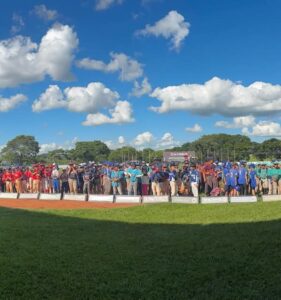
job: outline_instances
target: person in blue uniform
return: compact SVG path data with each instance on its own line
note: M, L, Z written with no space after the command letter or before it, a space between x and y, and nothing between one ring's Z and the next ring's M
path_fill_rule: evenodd
M140 169L137 169L135 164L132 164L130 168L127 169L127 175L129 176L129 180L128 195L137 195L138 187L138 177L139 179L142 175L142 173Z
M237 164L233 164L232 168L230 170L230 179L231 191L230 196L237 196L239 194L238 183L238 177L239 175L238 168Z
M253 196L255 196L256 192L257 184L257 174L255 168L255 166L254 165L250 165L249 176L249 182L250 190Z
M231 194L232 189L231 182L230 171L230 167L229 165L225 165L224 169L223 170L223 177L225 185L225 195L228 196Z
M238 169L238 183L240 190L240 195L245 196L246 196L247 192L247 171L243 162L242 161Z
M196 170L196 166L192 164L191 166L190 164L189 179L193 196L196 197L198 197L198 190L200 178L200 175L198 170Z
M111 173L111 169L110 164L105 164L103 169L102 170L102 180L103 192L106 196L107 195L111 194L111 187L112 189L111 182L111 178L110 180Z
M122 195L122 186L121 181L123 176L123 172L119 170L119 169L118 165L116 165L111 172L110 176L113 192L114 196L115 195L118 193L120 195Z
M177 183L178 179L178 172L177 172L175 164L171 164L170 166L169 175L169 180L170 190L171 196L176 196L178 192L178 187Z

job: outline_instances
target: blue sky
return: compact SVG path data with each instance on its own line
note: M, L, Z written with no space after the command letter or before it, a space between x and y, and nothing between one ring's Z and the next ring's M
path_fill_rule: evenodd
M281 137L280 114L281 108L280 61L281 45L279 34L281 27L280 11L281 2L277 0L227 0L92 0L70 1L32 1L10 0L0 3L0 107L1 115L0 144L4 145L10 139L20 134L34 135L42 146L42 152L60 147L71 148L77 140L103 140L112 148L128 144L141 148L149 146L157 148L167 148L196 139L204 134L219 133L242 133L257 141L273 137Z

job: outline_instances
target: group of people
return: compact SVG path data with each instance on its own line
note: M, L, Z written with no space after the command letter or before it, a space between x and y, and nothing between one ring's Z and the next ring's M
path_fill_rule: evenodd
M101 164L83 164L77 165L72 163L61 169L55 163L51 165L36 164L31 167L13 167L0 170L0 188L2 192L31 193L72 193L97 194L144 195L152 195L156 196L167 195L188 195L198 197L199 192L209 196L220 196L224 195L231 196L265 194L281 194L281 164L275 163L269 166L264 164L256 165L243 162L236 163L207 161L203 163L193 163L187 162L183 164L158 162L151 164L140 162L117 164L109 162Z

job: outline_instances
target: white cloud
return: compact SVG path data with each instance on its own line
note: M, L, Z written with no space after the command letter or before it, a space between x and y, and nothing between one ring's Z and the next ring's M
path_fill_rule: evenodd
M106 140L108 141L103 141L105 145L106 144L109 149L113 150L115 147L115 145L112 140Z
M134 141L134 145L137 146L146 146L151 144L153 140L154 137L153 136L151 132L144 132L138 135L137 136Z
M158 21L153 25L146 25L144 29L137 31L136 34L145 36L152 35L157 37L161 36L165 38L170 40L172 45L172 49L179 50L185 38L188 36L189 32L190 24L186 22L184 17L176 11L170 11L166 16Z
M96 10L104 10L108 9L113 6L115 5L119 5L123 3L125 1L123 0L96 0L96 7L95 5ZM142 0L140 1L141 5L145 5L151 2L159 1L163 1L161 0Z
M78 40L76 34L71 27L66 25L56 24L43 36L39 45L31 41L30 37L16 36L7 40L0 41L0 88L4 88L16 86L20 84L30 83L43 80L47 74L54 80L62 80L64 81L72 79L73 77L70 71L74 56L73 54L78 45Z
M122 4L123 2L123 0L96 0L96 10L105 10L116 4Z
M262 121L256 122L256 118L251 115L247 116L239 117L234 117L232 122L223 121L219 121L215 123L216 128L217 127L221 127L229 129L236 129L241 128L242 134L251 136L270 137L277 137L281 136L281 127L279 123L268 121Z
M247 128L246 127L242 129L242 133L246 135L256 136L267 137L280 137L281 135L281 127L279 123L268 121L260 121L251 128L251 130L250 130Z
M132 115L133 113L133 109L132 111L131 104L127 101L118 101L113 109L109 110L109 112L110 116L106 115L102 113L90 114L87 115L86 119L82 124L85 126L97 126L105 124L118 124L129 123L134 122L134 119Z
M7 112L15 108L27 100L27 97L25 95L21 94L18 94L9 98L4 98L0 96L0 112Z
M45 154L51 151L57 150L59 149L63 149L63 147L55 143L51 143L47 144L42 144L40 145L40 149L39 154Z
M68 110L76 112L95 112L102 108L110 107L114 105L115 101L119 98L119 94L110 90L110 89L106 87L101 83L95 82L89 84L86 88L80 87L74 87L65 89L65 93L68 104Z
M103 141L108 147L109 148L112 150L117 149L124 146L126 141L125 142L125 138L123 136L119 136L117 140L118 141L109 140Z
M75 145L79 138L75 137L71 140L66 140L63 144L59 145L59 144L53 142L49 143L41 144L40 147L39 154L45 154L51 151L57 150L60 149L66 150L70 150L75 148Z
M233 118L233 122L223 121L217 121L215 124L216 127L219 127L231 129L247 127L252 126L255 124L255 117L254 117L250 115L249 116L235 117Z
M136 97L140 97L144 95L149 94L152 90L152 88L147 78L145 77L142 82L141 84L137 81L134 82L134 87L131 94L132 95Z
M63 147L63 149L67 150L71 150L71 149L75 148L76 144L79 140L79 138L78 137L74 137L72 140L68 140L64 142Z
M38 112L60 108L65 108L73 112L85 112L89 113L86 118L86 119L82 124L86 126L96 126L104 124L120 124L134 122L132 106L128 101L119 101L120 97L118 93L112 91L99 82L94 82L85 87L77 87L67 88L62 92L58 86L52 85L33 102L32 108L34 112ZM98 111L101 109L109 109L109 116Z
M124 145L126 142L125 138L123 137L125 136L119 136L118 139L118 144L120 145Z
M107 64L102 61L85 58L77 62L77 66L84 69L95 70L104 72L109 73L119 72L119 79L122 81L131 81L137 79L143 75L143 70L142 66L138 61L131 58L125 54L121 53L114 53L110 53L111 59L109 63Z
M23 18L19 15L15 13L14 13L12 17L13 24L11 28L11 32L12 34L16 34L16 33L20 32L25 25Z
M225 116L267 115L276 113L281 111L281 85L273 85L269 83L255 82L247 87L229 80L225 80L215 77L204 84L185 84L177 86L169 86L165 88L156 88L150 96L157 98L161 103L161 107L152 107L151 109L159 113L164 113L177 110L182 110L189 111L195 114L206 115L219 114Z
M46 21L53 21L58 18L58 12L55 10L51 10L47 8L44 4L40 5L36 5L33 10L33 12L37 17Z
M199 124L196 123L193 127L188 128L184 129L188 132L193 133L197 133L202 132L203 129L202 128Z
M62 92L58 86L56 85L50 85L48 89L45 92L40 95L39 99L34 101L32 105L32 110L35 112L42 112L40 111L55 109L65 107L67 106L67 102L64 100L64 96Z
M110 90L101 83L97 82L92 82L86 87L75 87L67 88L62 92L59 87L55 85L51 85L38 99L33 102L32 108L34 112L39 112L59 108L65 108L71 111L76 112L90 112L94 113L103 108L108 108L114 106L115 100L119 99L119 94Z
M165 148L169 148L174 147L180 144L180 142L175 140L173 135L171 133L167 132L161 137L160 141L156 144L156 148L162 149Z

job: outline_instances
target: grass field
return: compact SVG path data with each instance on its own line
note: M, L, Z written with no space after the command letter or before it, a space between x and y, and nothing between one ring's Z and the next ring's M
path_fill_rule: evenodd
M0 208L0 299L6 299L184 299L191 298L202 299L207 298L212 299L281 298L281 203L258 203L235 205L201 205L191 206L166 204L106 210L54 211L29 211Z

